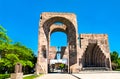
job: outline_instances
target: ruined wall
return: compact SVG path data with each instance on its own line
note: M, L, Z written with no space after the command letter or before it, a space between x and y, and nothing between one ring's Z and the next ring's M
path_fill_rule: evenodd
M79 38L78 31L76 16L75 14L71 13L55 13L45 12L40 15L39 29L38 44L38 55L36 67L36 72L37 74L42 73L48 73L48 67L49 59L53 59L55 57L56 53L56 49L54 47L50 47L50 37L51 33L58 31L66 33L67 37L68 45L65 49L65 47L62 47L62 52L61 50L62 55L61 58L68 58L68 63L69 61L68 68L68 72L73 72L78 73L83 67L83 61L85 65L85 62L82 60L85 60L85 56L84 55L86 51L90 47L92 47L88 45L92 43L93 43L97 44L94 46L93 44L92 46L94 50L93 52L99 51L98 52L100 53L95 53L94 57L95 56L100 58L100 61L95 61L95 63L99 63L97 62L104 63L103 60L104 58L105 60L105 64L110 70L111 68L110 54L109 49L108 38L107 34L82 34L80 35L80 39L77 38ZM60 22L63 24L61 25L57 25L53 24L56 22Z
M82 59L84 59L83 55L85 52L89 44L92 43L97 44L96 48L95 46L94 49L95 51L99 53L103 53L105 56L106 61L105 59L106 63L105 62L107 68L108 67L111 71L111 63L110 54L108 40L108 35L106 34L80 34L80 39L81 37L80 44L81 42L80 46L81 46L80 50L79 59L81 60L80 65L81 69L83 66L82 61L83 63ZM99 56L100 58L101 54L96 54L98 58ZM102 59L101 57L100 60Z
M37 70L36 69L37 74L40 73L47 73L48 67L47 68L48 61L47 57L50 55L48 54L50 50L50 34L55 31L61 31L66 33L67 35L68 46L69 54L69 65L70 67L74 66L74 67L76 66L78 62L77 61L77 47L78 47L76 43L78 42L77 39L78 38L77 34L78 36L77 32L78 34L77 29L77 23L75 14L71 13L54 13L44 12L46 13L42 13L40 17L39 28L39 33L38 48L38 54L37 65L38 65L37 67L42 66L44 71L42 71L37 68L36 68ZM56 22L60 22L64 24L61 28L61 26L56 26L55 28L54 23ZM74 63L73 61L74 58Z

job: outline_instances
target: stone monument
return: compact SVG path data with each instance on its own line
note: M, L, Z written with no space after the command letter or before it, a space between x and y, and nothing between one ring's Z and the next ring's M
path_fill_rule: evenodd
M50 59L54 59L56 54L56 50L54 47L50 47L50 35L55 32L62 32L66 34L67 36L67 44L69 44L65 47L62 47L60 53L61 51L62 57L60 58L66 58L68 61L68 72L69 74L72 70L72 73L78 73L83 70L97 70L101 69L106 70L111 70L111 63L109 47L108 39L108 35L106 34L78 34L78 29L76 15L72 13L59 13L45 12L40 15L39 29L38 46L38 56L37 61L36 72L37 74L42 73L48 73L48 69L49 61Z
M11 74L11 79L23 79L22 66L22 64L20 63L16 63L15 67L15 71L13 72L16 72Z

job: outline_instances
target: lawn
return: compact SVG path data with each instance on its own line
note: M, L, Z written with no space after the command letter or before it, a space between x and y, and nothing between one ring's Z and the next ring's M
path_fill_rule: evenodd
M10 77L10 74L0 74L0 79L5 79Z
M32 75L24 77L23 79L33 79L37 77L42 76L42 74L38 75Z
M116 69L114 70L116 71L120 71L120 68Z

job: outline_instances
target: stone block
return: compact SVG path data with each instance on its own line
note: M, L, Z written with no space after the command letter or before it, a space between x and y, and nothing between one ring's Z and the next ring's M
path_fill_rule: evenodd
M11 75L11 79L23 79L23 73L12 73Z

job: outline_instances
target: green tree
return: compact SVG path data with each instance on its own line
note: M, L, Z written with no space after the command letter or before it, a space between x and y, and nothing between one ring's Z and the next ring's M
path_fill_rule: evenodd
M11 43L9 38L6 33L6 31L1 25L0 28L0 57L1 55L0 62L0 73L5 73L5 71L8 71L10 73L14 71L14 67L17 62L21 63L23 67L24 70L22 71L25 73L27 72L28 74L27 70L30 71L30 69L34 69L32 67L34 66L36 59L36 58L32 50L32 49L29 48L24 45L23 46L20 42L12 43Z
M115 70L118 68L120 68L120 60L119 53L115 51L111 52L113 53L110 53L112 65L112 69Z
M34 65L33 61L34 57L33 51L25 46L24 46L20 44L16 43L14 44L3 44L0 48L1 53L1 57L2 57L0 61L0 64L3 64L1 65L8 68L6 69L11 69L13 70L8 70L8 72L13 72L14 67L17 62L20 62L25 69L26 66L31 67L35 66Z
M10 42L11 41L6 32L7 32L0 24L0 44L6 42Z
M31 61L33 60L34 56L32 49L28 48L20 43L18 42L14 44L14 53L16 54L17 52L18 56L18 57L20 61L18 62L21 62L23 66L28 66L33 67L33 63Z
M115 63L117 63L119 57L119 53L115 51L114 50L111 54L111 61Z
M65 67L65 64L60 64L60 66L59 66L61 70L62 72Z

